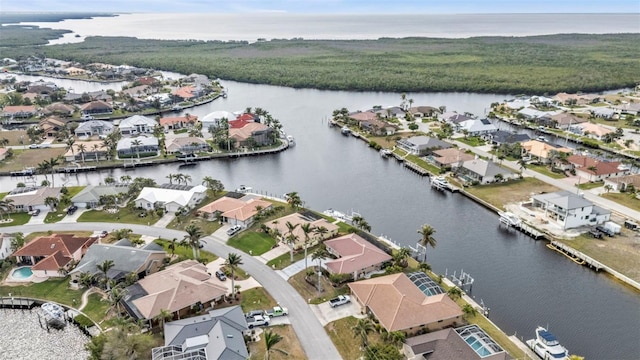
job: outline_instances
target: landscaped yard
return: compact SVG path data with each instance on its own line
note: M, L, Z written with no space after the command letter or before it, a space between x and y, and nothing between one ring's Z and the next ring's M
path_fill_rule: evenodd
M292 264L290 259L291 259L290 253L288 252L281 255L267 262L267 265L276 269L283 269ZM293 261L294 263L304 258L304 249L294 252ZM308 255L312 254L318 247L317 245L309 248L307 252ZM307 265L310 267L316 263L316 262L309 260ZM285 244L280 246L286 246Z
M438 175L442 172L440 168L425 161L419 157L415 155L408 155L406 158L407 160L412 162L416 164L433 174Z
M147 212L143 210L136 209L132 209L128 207L121 207L117 213L109 213L103 210L89 210L85 212L78 218L77 222L104 222L127 223L146 225L150 225L158 221L161 218L154 212ZM140 213L145 213L146 217L139 217Z
M455 140L459 141L473 147L484 145L486 142L479 137L475 136L473 137L466 137L456 138Z
M293 328L289 325L280 325L276 326L271 326L266 329L282 336L282 340L272 347L269 356L269 360L283 360L302 359L306 358L304 351L302 348ZM266 348L264 334L260 334L260 340L257 342L248 343L251 354L251 359L265 359Z
M499 208L503 209L505 204L528 200L532 193L538 194L544 192L554 192L559 190L559 189L538 179L526 177L525 178L504 183L497 183L466 188L466 191Z
M110 307L109 302L105 299L103 299L102 295L97 293L91 293L88 298L88 303L82 311L90 318L96 322L100 323L105 318ZM81 291L86 291L86 288Z
M228 240L227 244L244 252L251 255L256 256L260 255L272 249L276 242L274 238L267 234L262 232L244 231Z
M358 319L352 316L329 323L324 327L341 356L345 360L355 360L360 359L364 356L361 347L360 337L356 337L352 328L357 324ZM370 345L381 341L380 334L374 331L368 337Z
M338 288L334 288L329 280L323 275L321 278L322 292L318 293L317 289L312 285L305 281L306 271L302 271L289 278L288 282L293 286L304 299L311 299L310 304L319 304L339 295L348 294L349 288L345 285ZM317 281L317 273L312 275L314 281Z
M193 259L193 251L191 247L186 247L179 244L182 239L177 239L175 244L175 248L173 251L174 254L180 258L185 259ZM200 249L200 260L206 263L212 262L218 258L218 256L214 254L204 250ZM172 254L172 250L169 249L169 245L171 244L171 240L161 239L157 239L153 241L162 246L169 256Z
M25 286L21 285L17 286L0 286L0 296L7 296L10 292L13 296L20 297L27 297L50 300L71 306L76 306L80 304L82 292L81 290L72 290L69 286L69 278L60 279L54 278L41 283L35 283Z
M67 214L65 210L61 208L56 211L49 211L46 216L44 222L45 223L54 223L58 222L63 219L66 215Z
M600 195L605 198L616 202L622 205L640 212L640 199L633 197L628 193L605 193Z
M567 177L562 173L559 173L553 172L547 167L543 165L533 165L529 164L526 168L537 172L555 179L562 179Z
M19 212L21 213L15 213L3 215L3 219L7 219L9 218L14 220L10 222L0 222L0 227L15 226L26 224L31 218L31 215L28 214L24 212Z
M584 190L588 190L596 188L601 187L604 185L603 182L585 182L587 183L582 183L576 186L580 189Z
M261 287L258 287L243 291L240 288L241 296L241 305L243 312L248 312L254 310L261 310L269 309L277 305L277 303L265 289Z

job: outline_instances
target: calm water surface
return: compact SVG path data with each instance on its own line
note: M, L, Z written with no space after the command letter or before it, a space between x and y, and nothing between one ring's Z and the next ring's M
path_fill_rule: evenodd
M278 155L206 162L191 168L181 169L175 164L131 171L115 170L56 179L56 184L64 182L68 185L100 183L107 176L129 175L150 177L165 183L167 174L182 172L191 175L194 183L199 183L205 175L220 179L229 189L244 184L275 195L297 190L307 206L319 210L331 207L344 211L357 210L367 219L376 234L384 234L401 245L414 245L418 237L416 230L425 222L436 228L437 248L429 249L428 261L438 273L463 269L476 279L471 295L491 308L490 318L506 332L528 340L537 325L548 326L571 352L585 356L589 359L640 359L640 295L603 275L592 272L547 249L544 244L519 234L504 231L498 228L498 216L460 195L439 193L429 188L428 180L403 169L393 160L385 160L362 142L341 135L339 131L328 127L326 121L334 109L344 107L364 110L374 105L397 105L400 101L400 95L391 93L318 91L238 83L224 81L230 96L191 111L201 117L214 110L238 111L250 107L263 107L283 123L285 130L296 138L296 146ZM508 95L453 94L407 94L418 105L447 106L449 110L466 111L481 114L491 102L504 100ZM3 177L0 182L3 192L19 180ZM74 87L79 92L83 83L77 83Z

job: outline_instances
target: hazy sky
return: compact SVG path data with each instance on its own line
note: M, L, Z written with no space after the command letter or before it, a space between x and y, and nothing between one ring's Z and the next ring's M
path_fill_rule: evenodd
M462 13L620 13L640 13L640 0L536 0L532 1L514 0L399 0L395 1L385 0L53 0L0 0L0 11L5 11L108 12L217 12L230 13L272 11L296 13Z

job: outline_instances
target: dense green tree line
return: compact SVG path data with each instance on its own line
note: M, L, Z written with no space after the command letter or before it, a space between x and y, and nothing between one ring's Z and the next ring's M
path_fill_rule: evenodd
M98 61L176 71L182 73L202 73L214 78L305 88L347 90L408 92L413 91L464 91L488 93L518 93L537 94L561 92L592 92L634 86L640 81L640 34L590 35L569 34L526 37L485 37L460 39L405 38L356 41L302 40L275 40L250 44L244 42L143 40L119 37L92 37L82 43L40 47L5 49L6 56L25 56L36 52L50 57L85 62Z
M4 47L32 45L42 45L46 44L51 40L59 38L64 34L71 32L68 30L57 30L46 28L34 28L29 26L15 25L8 25L6 26L2 26L0 32L0 51L4 52Z

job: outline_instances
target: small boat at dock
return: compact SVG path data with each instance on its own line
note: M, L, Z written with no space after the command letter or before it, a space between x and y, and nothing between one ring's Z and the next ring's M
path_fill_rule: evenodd
M324 211L323 210L323 214L339 220L351 222L353 220L353 216L348 215L339 211L330 208Z
M293 136L288 134L286 138L289 145L290 146L294 146L295 144L295 140Z
M346 136L350 135L351 133L351 129L345 125L341 129L341 133Z
M380 156L386 158L390 156L393 152L389 149L381 149L380 152Z
M532 339L526 341L527 345L543 360L565 360L569 359L568 350L560 344L556 337L544 327L538 326L536 329L536 338Z
M521 222L520 218L514 214L510 212L499 212L500 219L500 223L504 224L508 226L512 226L516 227L520 226Z
M236 189L236 192L241 193L246 193L251 191L252 189L253 191L252 187L251 187L244 185L240 185L239 188Z
M451 184L447 181L446 177L442 176L435 176L437 177L432 177L430 181L431 183L431 187L438 190L451 190L452 188Z

